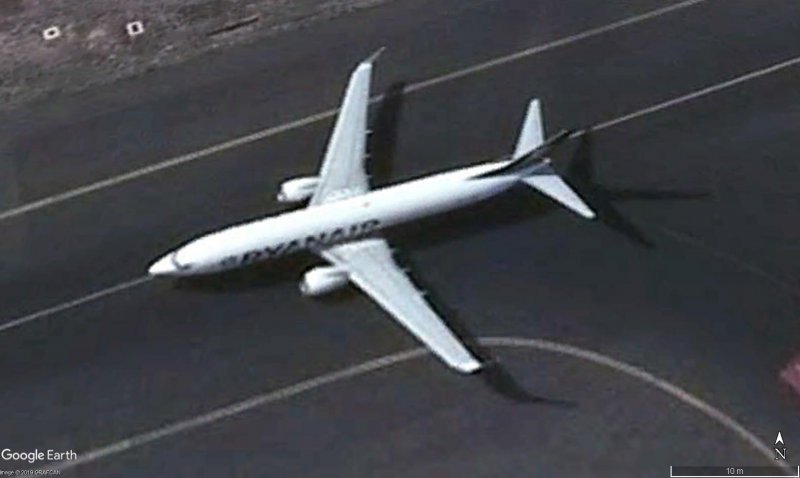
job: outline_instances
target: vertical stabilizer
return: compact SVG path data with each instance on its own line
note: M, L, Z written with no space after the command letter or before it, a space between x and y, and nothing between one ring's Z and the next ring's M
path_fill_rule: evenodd
M538 99L533 99L529 103L525 119L518 137L517 142L512 158L513 161L519 159L529 154L544 143L544 129L541 112L540 103Z

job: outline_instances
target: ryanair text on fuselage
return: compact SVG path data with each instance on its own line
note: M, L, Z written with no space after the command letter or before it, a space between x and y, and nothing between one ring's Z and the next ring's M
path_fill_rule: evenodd
M328 246L343 241L365 236L375 231L380 225L380 220L372 219L345 227L336 228L330 231L325 231L315 235L309 235L303 238L295 239L258 249L246 252L240 256L229 256L222 260L221 265L226 268L237 264L242 265L295 252L301 249L310 249L322 246Z

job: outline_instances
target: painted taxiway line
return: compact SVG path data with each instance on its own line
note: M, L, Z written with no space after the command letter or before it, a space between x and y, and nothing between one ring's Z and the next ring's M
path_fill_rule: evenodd
M753 71L707 87L699 89L681 96L676 97L637 111L603 122L597 124L592 127L593 130L601 130L609 128L671 107L680 104L753 80L788 68L800 64L800 55L761 69Z
M597 124L588 128L595 131L609 128L630 121L700 98L767 75L781 71L793 66L800 65L800 56L751 72L733 78L641 109ZM146 278L141 278L120 284L72 301L46 309L0 324L0 333L23 324L76 306L137 285L139 280L143 282ZM740 265L744 264L743 269L753 274L754 267L741 260L732 261ZM723 254L717 254L713 256L722 259L731 259ZM794 289L790 286L793 294L797 294ZM583 133L574 133L576 137ZM705 249L713 249L707 245ZM673 237L677 234L673 231ZM696 238L694 242L700 242ZM498 160L503 158L494 158ZM755 274L760 276L764 274Z
M48 464L47 469L65 471L141 447L171 436L183 433L233 417L245 412L289 399L334 383L353 378L429 355L428 349L420 347L370 360L356 365L313 377L279 389L261 394L182 420L176 421L148 431L133 435L113 443L77 453L78 459ZM772 449L736 420L715 407L676 385L656 376L642 368L613 358L594 351L563 343L539 339L515 337L485 337L478 340L481 344L494 348L532 349L559 354L593 363L624 374L653 387L696 410L732 433L763 456L769 463L774 464ZM783 467L789 471L785 464L779 463Z
M142 276L92 293L73 300L62 303L0 324L0 333L50 315L54 314L94 301L118 292L132 288L152 280L151 276Z
M413 92L458 79L477 73L485 71L557 48L571 44L617 30L624 27L642 22L652 18L658 17L676 10L680 10L701 3L707 0L688 0L630 17L598 27L594 28L540 45L525 49L437 77L411 84L405 88L403 92Z
M0 222L24 215L75 198L102 190L206 157L330 118L338 112L337 107L279 125L260 130L250 134L165 160L151 165L52 195L0 212ZM607 33L701 3L708 0L686 0L681 2L620 20L546 43L518 51L436 77L407 85L404 92L414 92L480 72L564 46ZM370 99L373 103L381 99L380 95Z

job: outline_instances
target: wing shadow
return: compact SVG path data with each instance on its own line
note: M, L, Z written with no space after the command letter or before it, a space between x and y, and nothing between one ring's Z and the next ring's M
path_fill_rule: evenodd
M391 84L385 91L377 107L372 121L371 132L367 144L367 150L371 155L366 164L371 177L373 186L380 186L389 182L393 176L397 139L398 127L405 100L404 90L407 83L402 81Z
M402 266L407 266L411 269L406 273L412 276L412 280L426 295L428 301L458 338L465 344L470 351L486 364L485 368L476 374L493 392L504 398L516 403L532 405L543 405L564 408L575 408L578 404L572 401L547 397L534 394L524 388L513 376L502 363L495 359L488 348L482 345L466 326L457 310L447 305L431 288L427 287L426 281L416 276L413 261L405 254L401 252L395 252L395 260Z

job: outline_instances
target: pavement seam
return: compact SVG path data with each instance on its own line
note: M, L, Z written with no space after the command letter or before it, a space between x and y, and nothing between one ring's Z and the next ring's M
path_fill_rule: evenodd
M796 297L800 297L800 290L797 290L797 285L785 280L763 268L744 260L733 254L714 247L699 238L687 233L674 228L661 225L656 225L655 227L674 240L680 243L707 253L719 260L731 263L742 270L773 284L781 288L787 293Z
M182 433L271 404L277 403L336 382L352 378L429 355L429 351L424 346L368 360L362 363L313 377L273 391L261 394L182 420L176 421L155 429L134 435L110 444L79 453L76 460L58 462L41 469L64 471L146 445L163 438ZM517 337L481 337L478 342L486 346L498 348L515 348L534 349L568 356L606 367L634 378L661 391L698 411L734 434L763 456L770 463L774 464L772 449L736 420L715 407L674 384L656 376L642 368L602 354L598 352L559 342L541 339ZM784 462L776 465L787 471L792 471Z

